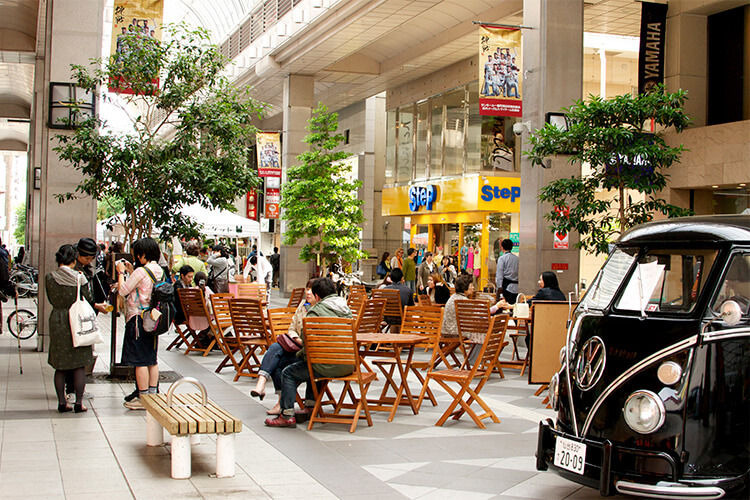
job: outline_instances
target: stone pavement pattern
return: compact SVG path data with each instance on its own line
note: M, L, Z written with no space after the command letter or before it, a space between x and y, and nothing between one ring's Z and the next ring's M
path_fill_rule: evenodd
M553 473L537 473L534 458L538 421L554 414L541 405L542 398L533 396L536 386L529 386L516 370L506 370L505 380L494 375L481 393L502 423L487 422L487 430L478 429L468 417L446 423L442 428L433 426L451 399L435 384L430 384L438 399L437 408L425 401L418 416L401 407L394 421L388 424L386 412L373 412L373 427L362 420L353 436L345 425L325 424L307 432L305 423L296 429L277 429L264 427L265 410L275 404L275 396L269 393L262 404L248 395L255 379L232 382L234 371L228 368L220 374L213 373L222 356L217 352L207 357L164 349L174 335L163 335L160 344L160 369L198 378L206 385L209 397L243 420L243 431L236 437L236 477L219 479L209 476L215 471L215 444L212 435L204 435L201 444L192 446L192 477L188 480L173 480L170 476L169 445L151 448L146 446L145 411L129 411L122 406L123 396L133 391L133 382L119 383L107 381L97 373L109 371L108 345L97 346L100 357L95 369L95 378L86 385L88 413L57 414L52 368L46 363L47 353L36 353L36 336L21 343L23 374L19 373L17 341L4 329L0 342L0 493L2 499L87 499L212 498L275 499L297 498L388 499L570 499L599 498L598 492L567 481ZM285 301L272 297L271 307L286 306ZM110 317L102 316L99 321L108 332ZM382 375L370 390L382 388Z

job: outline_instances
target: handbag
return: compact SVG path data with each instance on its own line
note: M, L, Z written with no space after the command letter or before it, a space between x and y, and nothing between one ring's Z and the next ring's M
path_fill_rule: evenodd
M277 336L277 342L286 352L295 353L301 350L301 346L294 341L288 334L282 334Z
M90 304L82 298L80 290L80 272L77 276L77 289L76 300L71 306L69 310L69 318L72 341L74 347L90 346L96 344L103 343L103 339L99 330L96 314Z
M384 276L388 274L388 271L383 263L381 263L383 262L379 263L376 269L376 274L379 276Z
M513 317L519 319L530 319L530 308L528 303L527 303L525 295L521 293L518 296L518 300L513 306ZM523 302L519 302L521 297L523 297Z

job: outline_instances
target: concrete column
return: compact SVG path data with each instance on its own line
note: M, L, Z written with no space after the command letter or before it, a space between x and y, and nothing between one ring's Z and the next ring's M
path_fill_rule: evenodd
M685 7L678 3L669 7L666 24L665 61L665 85L668 91L673 92L679 89L689 90L689 98L685 103L684 107L687 114L692 120L692 127L701 127L706 125L707 107L707 17L703 15L686 14L679 11Z
M71 64L88 65L90 59L100 57L103 25L104 0L48 0L40 3L40 17L38 36L33 117L33 162L29 166L30 172L35 167L41 167L41 190L33 190L33 180L29 187L33 195L30 218L32 249L39 267L40 281L39 309L40 325L37 349L44 351L48 343L46 339L49 313L51 308L45 297L44 286L45 275L56 268L55 253L62 244L75 244L82 236L95 238L96 210L95 200L88 198L59 204L55 195L74 191L82 178L81 174L59 160L53 148L58 144L54 137L57 132L47 127L50 82L71 82Z
M536 130L544 125L545 112L555 112L572 104L574 99L580 99L582 92L583 48L583 0L523 0L523 25L533 28L523 30L523 121L530 121L532 130ZM562 289L567 292L573 290L579 275L579 251L572 249L577 240L575 234L570 235L570 250L553 250L553 234L548 230L549 222L543 218L553 207L537 202L540 189L553 180L580 174L580 165L569 165L565 160L552 160L550 170L532 166L526 157L522 155L521 166L520 251L519 287L521 292L527 293L536 291L538 287L536 283L541 272L551 269L553 263L567 264L569 269L557 275ZM528 132L522 134L522 150L528 150Z
M291 167L299 165L298 155L308 150L308 145L301 140L310 132L306 128L313 109L316 105L314 101L314 80L313 76L289 75L284 78L283 97L282 168L282 185L287 181L287 170ZM293 246L281 244L280 249L280 281L279 286L282 296L288 296L294 287L303 287L309 278L310 266L299 259L299 252L305 242L300 240ZM281 234L282 242L286 226L285 222L281 220Z

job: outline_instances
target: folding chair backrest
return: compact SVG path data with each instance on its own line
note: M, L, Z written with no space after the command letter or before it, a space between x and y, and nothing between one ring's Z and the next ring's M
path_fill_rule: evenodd
M480 300L486 302L491 306L495 303L495 296L489 293L485 292L475 292L474 297L473 295L473 300Z
M356 324L355 331L358 333L381 333L381 327L386 301L383 299L377 299L373 298L368 300L364 304L364 308L361 313Z
M287 333L292 322L293 317L296 311L296 308L286 307L288 308L280 308L268 309L268 320L270 327L272 337L270 342L275 342L278 336Z
M367 294L366 289L364 285L358 285L354 284L350 286L349 292L349 296L352 297L352 296L357 297L363 297L366 301L367 297Z
M351 293L347 299L347 304L352 312L352 315L356 317L360 312L366 300L366 295L352 295Z
M287 306L289 308L296 308L304 300L305 296L305 287L299 288L294 288L291 293Z
M401 300L399 290L393 289L377 289L372 291L372 299L385 299L386 303L384 313L384 317L396 318L400 321L402 319L403 315Z
M218 328L223 333L227 328L232 326L230 307L230 300L235 297L229 293L217 293L210 296L210 298L216 324Z
M266 285L257 283L239 283L238 286L237 298L243 298L259 300L263 302L266 301Z
M479 300L458 300L454 302L456 309L456 317L459 335L462 338L482 336L488 331L490 320L489 303Z
M497 315L492 317L482 349L479 355L479 358L475 365L480 370L484 370L487 376L491 372L503 347L509 315Z
M428 306L426 307L432 306L432 302L428 294L418 294L418 300L419 306Z
M207 310L202 289L196 288L179 288L178 294L186 319L187 324L193 331L201 331L209 328L211 323L209 314Z
M400 332L402 334L416 334L425 336L425 341L416 345L432 348L440 338L441 329L444 311L444 307L432 306L409 306L405 310Z
M355 365L356 370L359 365L359 360L356 342L356 335L353 329L353 319L349 318L327 317L312 317L303 319L305 338L305 353L309 364Z
M236 337L254 337L268 340L269 336L260 300L240 298L234 298L230 300L230 311Z

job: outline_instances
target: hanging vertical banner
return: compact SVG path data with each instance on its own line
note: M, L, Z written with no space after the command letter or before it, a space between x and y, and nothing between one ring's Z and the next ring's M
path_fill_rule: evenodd
M114 0L113 22L110 55L119 61L122 54L133 48L136 44L157 43L161 42L162 36L163 0ZM111 81L109 87L109 92L128 93L135 93L128 86L119 81ZM158 77L153 82L158 89Z
M280 189L267 187L265 191L265 217L269 219L274 219L278 218L279 214L280 196Z
M281 177L281 165L280 152L281 148L280 141L280 132L257 132L256 139L258 159L258 172L260 177Z
M253 220L257 220L258 212L258 197L256 189L252 189L248 191L246 199L246 217Z
M479 115L488 115L518 117L522 117L522 80L519 76L522 72L522 62L521 31L517 29L496 28L482 25L480 29L479 58L479 81L480 85L479 104Z
M641 23L639 56L638 89L639 93L645 93L652 89L655 85L663 83L664 77L665 30L666 24L667 4L641 2Z

